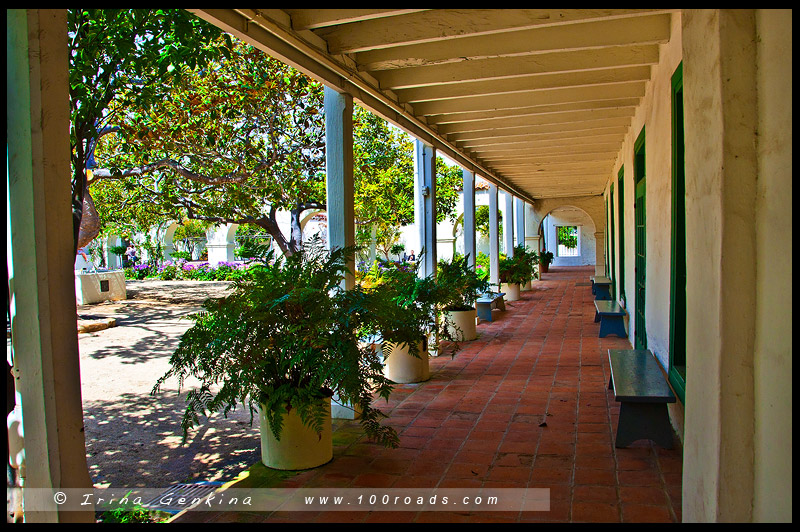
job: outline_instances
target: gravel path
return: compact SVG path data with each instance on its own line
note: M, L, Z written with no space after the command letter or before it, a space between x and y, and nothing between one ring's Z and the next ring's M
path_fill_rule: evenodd
M114 317L117 326L95 332L79 334L81 374L88 464L93 481L97 486L163 488L182 482L228 480L260 459L260 443L257 417L251 428L249 411L239 409L227 418L215 414L194 431L186 445L181 445L180 422L183 414L185 393L177 395L177 380L168 381L156 397L149 395L155 383L169 368L169 359L184 332L193 322L182 318L198 310L205 298L223 296L231 286L229 282L135 281L126 282L128 300L78 306L79 319L83 321Z

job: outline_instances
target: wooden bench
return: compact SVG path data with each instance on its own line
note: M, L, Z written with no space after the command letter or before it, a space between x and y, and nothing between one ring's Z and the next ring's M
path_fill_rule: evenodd
M594 322L600 322L599 338L603 338L613 333L619 337L627 337L627 333L625 329L624 318L627 315L625 310L615 300L594 300L596 311Z
M476 301L476 306L477 316L483 321L492 321L492 309L498 309L504 311L506 310L504 300L505 293L500 292L494 293L490 293L482 294Z
M601 276L594 276L592 279L592 292L595 296L595 300L612 300L610 289L612 282L609 278Z
M616 401L620 403L620 411L615 443L615 447L623 448L640 439L650 439L662 447L669 449L673 447L673 431L669 421L667 403L674 403L676 399L666 380L658 362L649 350L618 350L608 349L611 374L608 387L614 391Z

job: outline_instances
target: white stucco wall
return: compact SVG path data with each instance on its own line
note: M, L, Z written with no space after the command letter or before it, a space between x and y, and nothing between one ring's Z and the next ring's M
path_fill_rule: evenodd
M790 10L760 10L756 13L758 68L757 84L759 113L758 132L758 185L756 199L756 259L757 275L756 288L757 306L754 366L755 408L753 520L761 522L792 522L792 199L792 19Z
M617 177L620 167L624 165L624 196L625 213L623 226L625 246L624 253L626 307L628 314L629 340L632 344L637 333L635 329L635 259L634 209L635 199L634 172L634 144L644 127L645 133L646 227L646 241L645 314L647 345L665 369L669 364L670 286L671 264L671 78L682 59L680 17L673 17L671 42L661 46L659 64L652 66L652 80L647 84L646 93L632 120L631 127L624 141L605 191L607 198L610 184L614 183L615 251L618 257L620 224L616 213L619 203ZM619 269L619 260L614 264Z
M545 239L548 244L548 250L554 252L554 258L552 266L569 266L594 265L596 258L596 248L594 223L586 212L575 207L565 206L553 210L544 220ZM558 256L558 251L556 231L556 226L578 226L578 248L581 255L575 256Z

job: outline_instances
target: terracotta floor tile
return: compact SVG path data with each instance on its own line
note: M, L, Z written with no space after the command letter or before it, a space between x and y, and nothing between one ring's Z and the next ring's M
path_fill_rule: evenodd
M628 504L622 504L622 516L623 522L644 522L648 523L655 522L673 522L673 519L668 509L663 506L648 505Z
M572 522L589 522L593 523L612 522L620 522L619 509L617 505L612 503L598 502L576 502L572 504L572 513L571 518Z
M573 489L573 503L578 502L599 502L616 504L619 498L616 487L612 486L588 485L575 485Z
M668 503L668 497L666 491L658 487L646 486L620 486L620 498L623 504L627 504L631 503L663 506Z
M597 469L593 469L575 468L573 480L575 485L590 485L613 486L617 486L617 479L615 470Z

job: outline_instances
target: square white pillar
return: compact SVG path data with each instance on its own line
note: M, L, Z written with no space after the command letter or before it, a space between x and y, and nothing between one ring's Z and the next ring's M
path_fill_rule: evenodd
M468 256L467 261L472 270L476 268L476 234L475 211L475 174L471 171L463 169L463 199L464 211L463 216L464 238L464 253Z
M499 235L498 212L498 190L496 185L490 183L489 190L489 233L490 255L490 283L499 287Z
M328 223L328 249L351 247L355 244L354 183L353 170L353 100L351 95L338 92L325 86L324 93L324 102L326 137L326 196ZM352 273L347 273L344 283L345 289L352 289L355 285L355 279ZM355 272L353 257L348 262L349 272Z
M414 148L415 190L414 194L415 220L419 233L421 249L424 253L421 258L422 262L419 272L420 276L424 277L435 274L437 257L436 242L436 209L435 148L416 139Z
M515 198L515 214L516 228L515 235L516 245L525 245L525 201L520 198Z
M504 251L508 258L513 257L514 237L514 221L513 210L514 196L509 192L504 192L505 198L505 206L503 214L504 244Z

